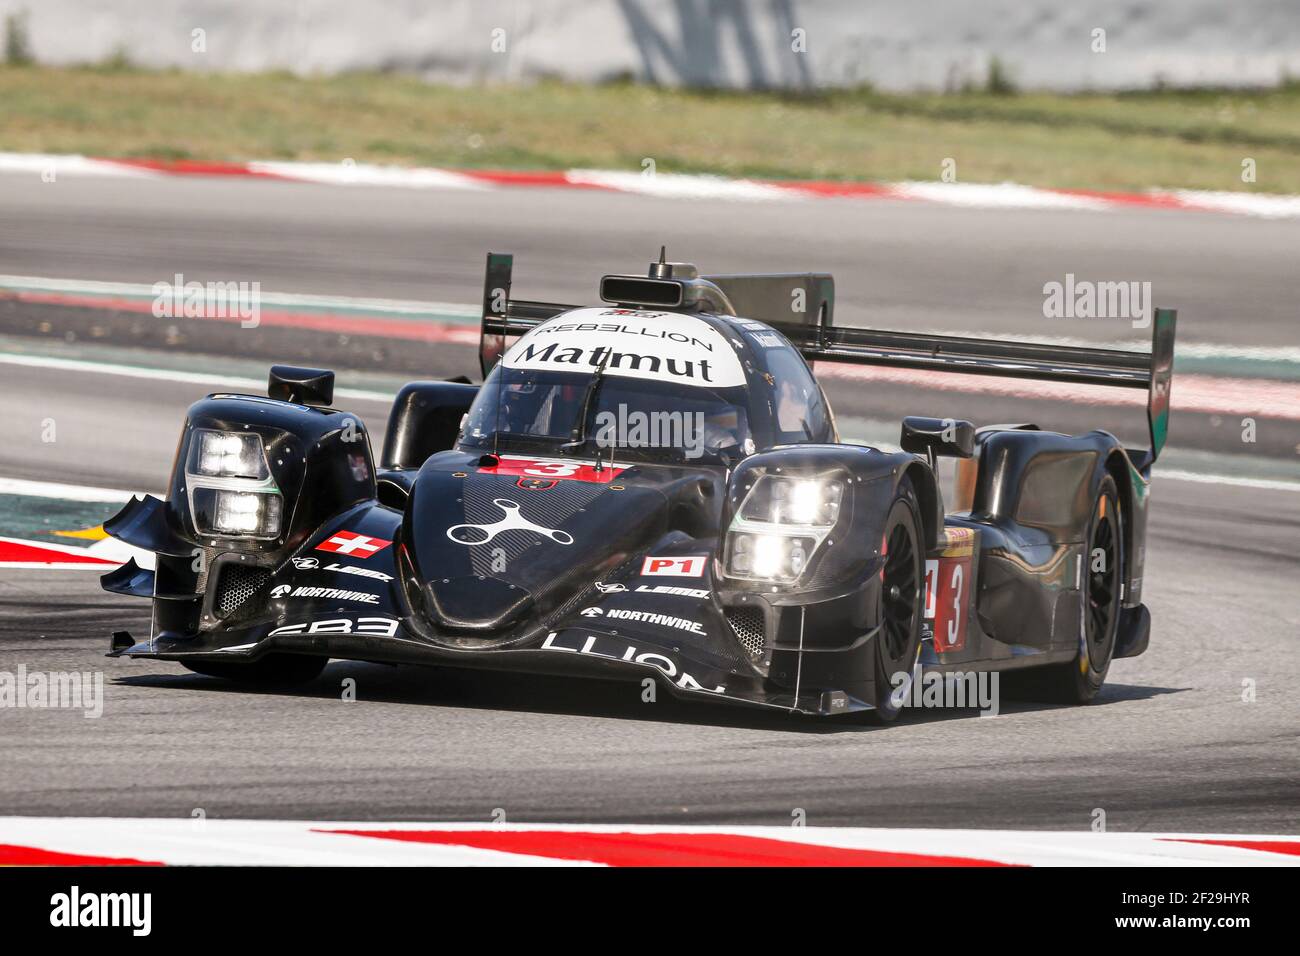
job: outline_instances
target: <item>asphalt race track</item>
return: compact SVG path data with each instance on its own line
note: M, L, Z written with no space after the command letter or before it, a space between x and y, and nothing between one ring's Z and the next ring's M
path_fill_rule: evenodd
M1115 663L1099 702L1083 709L1005 702L1000 714L913 712L885 729L640 699L640 686L334 662L316 683L299 692L253 693L164 664L104 660L111 630L148 631L147 605L101 592L95 572L0 569L0 670L104 671L107 699L101 720L59 710L0 709L0 814L280 818L489 821L499 807L510 821L786 823L801 809L810 825L1088 829L1100 807L1111 830L1283 833L1300 828L1297 551L1300 493L1283 481L1162 480L1157 465L1145 589L1155 628L1145 656ZM418 192L210 180L61 180L0 176L0 274L155 283L181 271L188 278L257 280L268 290L472 302L480 295L483 251L515 251L517 295L564 301L590 299L601 272L638 270L660 245L712 272L831 270L839 283L841 321L892 327L1100 337L1042 318L1042 283L1065 276L1151 279L1158 301L1180 308L1179 340L1273 348L1298 345L1294 265L1300 222L1148 210L1101 213L979 210L889 202L822 201L742 204L544 190ZM0 364L7 441L0 443L0 476L156 493L164 486L184 408L211 388L185 381ZM836 380L828 389L841 418L870 422L944 410L982 422L1037 419L1047 426L1141 430L1141 416L1112 423L1106 409L1006 397L987 404L916 388L880 394L880 386ZM1210 455L1214 474L1258 474L1227 416L1175 416L1171 453ZM1261 442L1294 465L1300 425L1261 410ZM430 375L475 372L469 347L430 349ZM381 435L386 407L372 399L350 405ZM1121 325L1106 334L1132 342L1143 334ZM41 441L44 420L58 422L58 441ZM344 679L356 679L356 701L341 700Z
M474 303L481 297L483 254L488 250L515 253L516 295L552 301L585 301L604 272L640 271L665 243L671 259L696 262L704 273L830 271L837 279L837 316L847 324L1067 335L1085 334L1078 321L1042 319L1043 283L1074 273L1081 278L1150 280L1157 301L1181 309L1181 336L1240 345L1296 345L1295 258L1300 222L1181 211L980 210L913 202L836 200L745 203L703 199L673 200L597 191L538 189L483 191L384 189L216 179L66 179L43 184L38 177L0 174L0 269L9 274L154 283L181 271L187 279L260 281L264 289ZM1140 341L1144 336L1119 323L1105 333Z

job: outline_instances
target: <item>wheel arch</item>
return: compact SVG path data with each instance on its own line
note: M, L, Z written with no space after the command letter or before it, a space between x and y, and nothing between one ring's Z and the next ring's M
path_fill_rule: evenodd
M1132 580L1138 524L1135 519L1137 508L1136 493L1128 460L1122 449L1116 447L1106 456L1103 474L1109 474L1115 482L1119 499L1123 545L1122 556L1121 580L1124 586L1124 597L1120 606L1127 606L1133 591Z
M918 459L905 466L900 475L900 480L905 477L909 479L916 493L922 522L922 549L926 554L935 548L944 520L944 509L941 494L935 474L925 462Z

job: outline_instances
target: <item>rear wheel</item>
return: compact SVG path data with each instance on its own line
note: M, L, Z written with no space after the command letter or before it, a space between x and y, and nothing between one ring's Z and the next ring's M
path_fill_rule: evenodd
M1122 515L1118 506L1118 493L1114 479L1109 474L1101 482L1089 522L1086 551L1083 556L1085 573L1083 578L1081 631L1078 654L1072 662L1024 671L1015 675L1018 695L1051 702L1081 704L1094 699L1104 683L1116 646L1121 613L1120 596L1124 563Z
M320 675L328 660L324 657L277 653L271 653L254 662L234 662L182 661L183 666L196 673L235 682L266 686L292 686L310 682Z
M922 619L921 586L924 565L919 507L911 482L905 477L899 485L887 516L883 538L884 567L882 572L880 629L873 642L874 686L874 709L866 714L875 723L888 723L896 719L910 693L913 670L919 655Z

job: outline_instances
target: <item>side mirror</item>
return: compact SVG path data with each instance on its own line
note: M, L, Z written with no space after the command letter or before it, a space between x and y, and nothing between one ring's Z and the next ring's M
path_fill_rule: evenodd
M449 381L410 382L401 389L395 399L390 413L380 466L387 470L418 469L430 455L454 447L466 416L477 394L479 386Z
M973 457L975 429L971 422L963 420L927 418L910 416L903 419L900 444L903 450L918 454L924 454L932 460L936 456L967 458Z
M329 407L332 402L335 378L334 371L279 365L271 367L267 395L274 399L308 405Z

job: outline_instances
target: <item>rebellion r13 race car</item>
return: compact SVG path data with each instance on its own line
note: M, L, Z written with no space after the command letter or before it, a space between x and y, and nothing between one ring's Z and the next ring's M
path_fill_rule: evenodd
M1113 659L1138 655L1147 648L1151 619L1141 600L1150 471L1167 434L1175 312L1155 310L1150 353L1071 348L837 327L830 275L702 275L690 264L657 261L646 275L606 275L595 308L517 300L511 296L511 256L488 254L480 343L483 380L408 383L394 401L378 466L362 421L332 406L333 372L284 366L271 369L268 396L213 393L188 409L166 499L135 498L104 529L156 557L153 571L131 562L103 577L106 590L153 600L152 632L147 641L114 632L110 655L175 661L198 673L253 684L312 680L330 658L655 680L682 697L821 715L863 712L885 722L897 716L916 668L941 672L1012 671L1047 699L1085 703L1098 693ZM840 442L831 409L809 366L812 361L867 364L1147 389L1150 448L1130 451L1105 430L1070 437L1028 424L975 426L961 419L904 418L899 453ZM938 456L957 458L954 501L944 504L935 475Z

